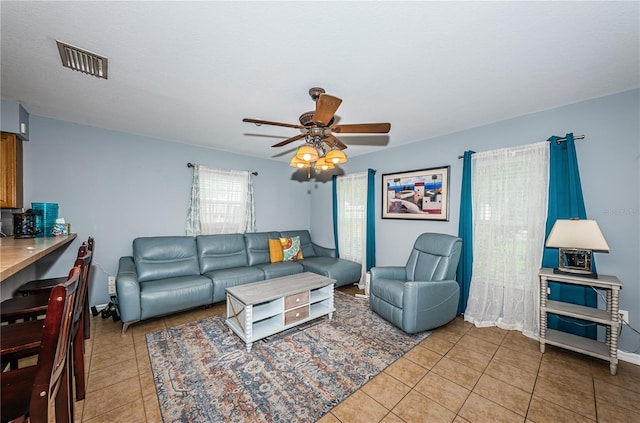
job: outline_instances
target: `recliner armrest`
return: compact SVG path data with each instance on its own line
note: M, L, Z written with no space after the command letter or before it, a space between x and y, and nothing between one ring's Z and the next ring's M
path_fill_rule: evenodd
M371 276L371 280L381 279L385 279L406 280L406 268L403 266L388 266L384 267L374 267L370 269Z
M317 256L322 257L331 257L335 258L336 254L335 249L324 247L323 247L312 242L312 245L315 252Z
M116 289L118 300L118 304L121 320L125 323L140 321L141 316L140 293L140 287L135 263L133 257L130 256L120 257L118 271L116 278Z
M442 302L442 299L447 298L451 295L456 293L459 289L459 284L454 280L443 280L441 281L411 281L404 284L405 299L419 303L421 308L430 308L429 304L436 305ZM405 295L409 292L409 296Z
M428 322L431 329L447 323L456 316L459 297L459 286L456 280L444 280L442 281L413 281L404 283L403 304L403 320L406 327L418 326L423 322Z

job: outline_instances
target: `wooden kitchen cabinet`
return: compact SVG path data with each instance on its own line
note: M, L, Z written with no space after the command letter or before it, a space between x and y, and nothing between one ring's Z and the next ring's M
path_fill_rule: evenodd
M23 158L22 141L14 134L2 132L0 142L0 208L23 208Z

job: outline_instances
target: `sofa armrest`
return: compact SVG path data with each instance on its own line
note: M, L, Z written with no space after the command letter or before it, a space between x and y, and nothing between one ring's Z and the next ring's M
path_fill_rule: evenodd
M406 280L406 268L403 266L387 266L385 267L374 267L370 269L371 276L371 280L383 279Z
M125 324L141 320L140 289L135 263L132 256L120 257L118 271L116 278L116 289L118 300L118 306L121 319Z
M312 242L312 245L315 252L317 256L322 257L331 257L335 258L336 254L335 249L324 247L321 246Z

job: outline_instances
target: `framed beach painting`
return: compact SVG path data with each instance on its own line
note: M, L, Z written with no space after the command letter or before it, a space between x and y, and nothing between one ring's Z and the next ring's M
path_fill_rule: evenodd
M422 220L449 221L449 178L450 166L432 168L396 173L382 174L382 218L397 219Z

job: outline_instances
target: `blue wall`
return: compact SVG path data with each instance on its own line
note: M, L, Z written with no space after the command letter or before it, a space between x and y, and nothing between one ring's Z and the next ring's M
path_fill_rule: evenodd
M586 136L584 140L576 141L582 185L588 217L598 222L611 250L609 254L599 253L595 255L599 273L616 275L624 285L621 295L620 309L629 310L631 323L636 329L640 327L640 96L640 90L633 90L504 121L350 159L344 166L345 173L355 173L371 168L376 169L376 200L377 208L376 233L377 265L404 265L416 236L423 232L441 232L457 235L460 198L462 163L458 158L465 150L483 151L544 141L552 135L564 136L568 132ZM441 166L450 165L450 218L448 222L430 222L381 219L381 174ZM317 241L328 244L334 241L331 233L325 229L332 226L332 217L321 204L331 204L331 183L313 185L311 229ZM640 337L626 328L622 332L620 348L627 351L635 351L640 345Z
M90 235L96 237L96 250L90 292L90 304L103 304L108 302L107 275L116 275L119 257L131 254L132 239L141 236L170 235L183 235L191 187L192 171L186 166L186 162L196 162L214 168L258 171L259 175L254 177L257 231L309 228L310 203L307 184L290 180L293 169L282 163L105 130L31 115L30 141L24 143L24 191L26 208L33 202L59 202L59 215L70 222L72 232L78 233L78 239L61 255L54 254L51 259L38 262L37 273L39 277L65 275L75 257L79 243Z

